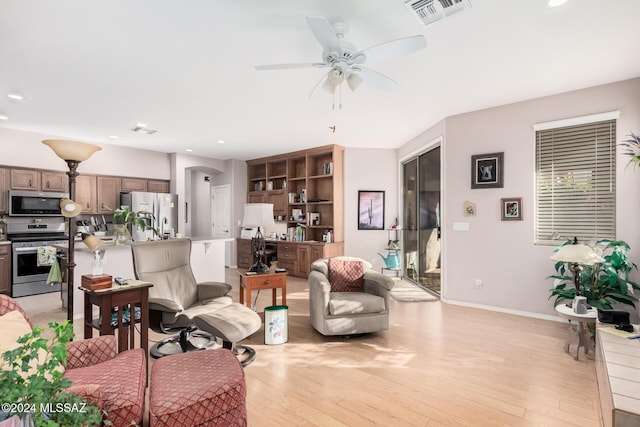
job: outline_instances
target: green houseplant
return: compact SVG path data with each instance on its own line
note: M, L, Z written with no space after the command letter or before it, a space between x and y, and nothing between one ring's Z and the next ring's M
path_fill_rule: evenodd
M102 414L99 408L90 404L83 398L75 393L66 390L72 383L64 377L60 366L66 366L67 356L66 344L74 337L72 324L66 321L61 324L54 322L49 323L56 336L50 340L42 337L42 328L36 327L29 333L18 338L19 346L2 354L2 368L0 372L0 395L2 399L4 416L18 415L22 420L24 425L55 427L60 426L90 426L99 425L102 421Z
M116 235L120 232L128 235L128 240L130 240L130 235L125 226L130 225L133 227L139 227L141 231L151 230L155 236L160 236L156 228L148 225L148 219L156 220L154 216L151 212L141 211L136 212L131 210L128 206L122 206L121 208L114 211L114 221L116 229Z
M622 153L630 157L628 164L628 166L635 167L640 165L640 137L632 132L628 135L629 139L623 141L620 145L625 147Z
M602 239L596 242L594 249L605 261L591 265L581 265L580 277L582 285L580 294L586 298L589 305L602 310L610 310L616 302L634 307L638 299L631 291L640 289L638 285L629 279L629 274L633 269L637 269L636 265L628 260L627 253L630 248L626 241ZM549 298L555 297L554 307L566 300L573 300L576 294L571 266L564 262L556 262L555 267L556 274L548 277L554 279L556 286L550 290L551 294ZM554 250L557 251L563 246L572 242L568 241Z

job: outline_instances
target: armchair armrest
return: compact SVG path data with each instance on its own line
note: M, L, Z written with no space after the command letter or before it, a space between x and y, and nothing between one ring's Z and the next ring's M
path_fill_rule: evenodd
M70 342L67 345L67 364L66 369L72 369L91 366L111 359L115 357L117 353L116 339L114 335L106 335L98 337Z
M372 270L364 271L364 282L365 292L371 293L385 298L392 289L394 285L393 280L389 277L377 272Z
M232 287L226 283L216 282L205 282L199 283L197 285L198 300L201 301L207 299L218 298L227 295L231 291Z
M329 314L329 304L331 287L327 277L320 272L315 270L312 270L309 275L308 279L309 289L309 294L310 314L312 317L315 313L320 314Z
M163 312L181 312L185 309L180 304L172 300L161 298L149 298L149 310L155 310Z

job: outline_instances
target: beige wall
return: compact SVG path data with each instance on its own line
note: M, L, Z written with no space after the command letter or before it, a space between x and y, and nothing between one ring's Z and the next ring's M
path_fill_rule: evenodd
M553 263L548 259L553 247L534 245L534 207L535 142L533 124L611 111L620 111L617 129L617 140L621 142L630 131L640 132L640 78L630 80L449 117L442 123L420 135L399 150L399 158L440 135L444 136L443 151L443 261L444 277L443 300L465 304L485 306L543 317L555 314L552 302L547 299L553 282L545 277L553 273ZM627 241L631 247L630 257L635 263L640 263L640 229L637 218L640 211L640 170L625 169L628 158L617 153L617 238ZM503 151L505 160L504 189L470 189L470 155ZM523 197L523 221L501 221L499 205L501 197ZM462 206L466 199L477 204L477 217L463 217ZM453 222L469 222L469 232L453 231ZM481 279L484 285L483 289L475 289L475 279Z

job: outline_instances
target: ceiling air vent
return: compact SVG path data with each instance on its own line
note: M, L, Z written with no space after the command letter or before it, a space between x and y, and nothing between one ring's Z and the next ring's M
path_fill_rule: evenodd
M446 17L450 16L467 8L471 7L469 0L406 0L405 5L417 20L424 25L426 25Z

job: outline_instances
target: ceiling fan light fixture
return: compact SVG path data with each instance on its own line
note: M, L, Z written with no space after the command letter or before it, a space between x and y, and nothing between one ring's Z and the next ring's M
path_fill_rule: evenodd
M356 75L355 73L350 75L347 79L347 83L351 91L355 91L360 85L363 81L361 77L357 74Z

